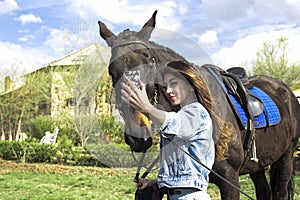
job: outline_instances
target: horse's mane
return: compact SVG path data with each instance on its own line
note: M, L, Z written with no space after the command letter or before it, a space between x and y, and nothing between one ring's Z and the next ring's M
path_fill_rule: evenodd
M164 53L164 57L166 61L173 59L184 60L182 61L187 61L184 57L177 52L176 52L172 49L168 47L158 44L153 41L148 41L151 46L157 48L157 49L161 49L164 51L160 51ZM161 63L164 64L166 63Z

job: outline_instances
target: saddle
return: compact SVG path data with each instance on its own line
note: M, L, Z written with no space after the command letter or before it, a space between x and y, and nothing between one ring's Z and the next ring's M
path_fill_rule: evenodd
M260 115L264 110L264 106L263 102L249 91L253 86L249 81L248 77L244 68L240 67L234 67L227 70L228 73L222 73L223 82L224 82L228 90L229 94L232 94L239 102L245 110L245 111L248 115L248 117L253 118Z
M246 128L241 118L238 117L239 115L237 110L229 95L233 97L241 106L245 112L248 119L253 120L254 117L258 116L264 112L264 105L262 101L257 97L250 92L250 89L254 87L249 80L247 75L245 69L241 67L234 67L229 69L225 71L218 67L213 65L205 65L201 67L203 67L214 77L223 89L231 106L237 117L240 125L241 129L246 129Z
M245 134L243 140L244 156L246 157L252 145L252 149L253 157L251 158L254 162L258 162L256 155L255 138L255 128L265 128L276 124L280 122L281 117L278 109L276 105L272 99L266 93L255 86L249 80L246 73L245 69L241 67L235 67L231 68L226 71L216 66L212 65L203 65L202 67L208 71L212 75L222 88L240 126L241 130L245 130Z
M264 112L264 104L255 96L249 91L253 86L248 79L245 69L241 67L234 67L229 69L225 71L215 66L211 65L204 65L203 67L214 76L217 81L221 85L234 112L237 117L238 121L240 125L241 129L246 131L245 137L243 139L243 145L244 151L246 156L252 144L254 135L254 126L253 121L254 117L259 115ZM247 122L245 126L241 118L240 118L237 110L229 95L231 95L242 107L246 114L247 118Z

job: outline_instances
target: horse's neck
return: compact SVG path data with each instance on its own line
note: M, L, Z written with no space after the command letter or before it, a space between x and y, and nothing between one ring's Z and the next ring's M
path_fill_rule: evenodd
M182 56L178 54L178 53L167 47L160 45L157 44L153 42L152 43L155 47L152 49L154 50L153 53L155 54L157 54L153 56L158 58L157 62L163 65L173 60L187 60Z

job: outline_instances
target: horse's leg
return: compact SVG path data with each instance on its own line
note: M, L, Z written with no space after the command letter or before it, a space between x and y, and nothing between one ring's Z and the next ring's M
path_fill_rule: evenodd
M289 200L294 200L294 174L295 176L294 171L293 169L293 174L290 181L289 180L288 189L288 196L289 194L288 199Z
M292 177L293 173L293 161L292 157L293 153L291 146L284 155L277 161L271 165L270 176L270 182L272 193L272 199L275 200L287 200L288 198L288 185Z
M256 196L257 200L271 200L271 192L270 187L267 180L265 175L265 171L261 171L254 173L250 174L250 177L253 182L255 186L256 192Z
M221 161L221 162L217 164L215 163L216 168L215 169L217 173L221 175L226 181L222 180L222 179L211 173L211 175L210 180L217 185L220 190L221 198L223 200L238 200L240 199L240 195L239 190L238 190L228 183L226 182L227 181L239 188L240 188L239 177L238 172L233 169L226 161Z

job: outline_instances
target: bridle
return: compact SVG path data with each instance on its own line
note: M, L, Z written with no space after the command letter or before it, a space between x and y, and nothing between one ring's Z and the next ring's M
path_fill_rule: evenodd
M117 48L119 47L123 47L128 45L137 44L144 46L150 53L150 59L149 59L147 64L153 69L150 70L156 71L157 69L157 62L153 52L148 44L142 41L136 40L132 41L129 41L121 42L111 47L111 49L112 51ZM154 106L155 105L158 103L158 86L156 85L154 85L154 95L152 99L151 98L151 102Z
M149 45L142 41L135 40L137 41L127 41L119 43L111 47L112 51L117 48L119 47L123 47L129 45L135 44L139 44L143 46L149 51L151 56L149 57L152 59L150 59L148 64L154 68L155 70L156 68L156 60L154 55L153 57L153 52L149 46Z
M152 69L149 70L151 70L155 73L157 69L157 64L156 59L154 55L155 55L148 44L142 41L135 40L133 41L129 41L121 42L111 47L111 51L115 50L116 48L123 47L134 44L138 44L143 46L144 47L148 50L150 54L150 58L146 64L147 65ZM138 165L138 167L136 173L136 179L138 179L140 174L140 171L142 167L145 156L147 150L146 150L144 151L143 151L141 156L139 160L138 161L132 150L132 152L133 158L137 161ZM154 82L154 94L153 98L150 99L151 104L155 106L157 103L158 105L158 84L155 84ZM158 156L149 167L143 175L142 177L146 177L146 175L150 172L153 167L159 160L159 156ZM122 110L120 110L120 113L123 118L124 118L124 114Z

